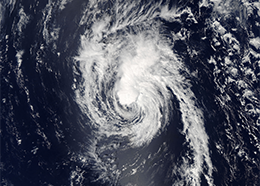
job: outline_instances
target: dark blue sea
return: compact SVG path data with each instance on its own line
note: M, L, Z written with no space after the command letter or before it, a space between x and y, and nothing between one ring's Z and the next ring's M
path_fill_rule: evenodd
M239 186L258 186L260 182L260 2L256 0L164 0L158 1L88 0L1 0L0 5L0 31L1 115L1 157L0 166L2 186Z

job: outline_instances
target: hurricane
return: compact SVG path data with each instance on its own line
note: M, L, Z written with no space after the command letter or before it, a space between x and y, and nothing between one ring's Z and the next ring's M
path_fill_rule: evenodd
M188 76L189 72L181 58L172 52L172 40L179 36L172 33L166 33L162 20L167 21L176 19L178 12L174 7L170 8L166 5L160 6L161 3L146 9L146 12L137 17L138 12L142 12L142 7L138 7L137 3L124 3L119 4L113 11L113 15L106 14L100 17L99 16L86 13L82 19L88 20L90 15L96 19L89 30L81 36L81 46L79 50L79 55L74 58L79 63L79 67L82 73L83 81L77 91L77 101L80 105L83 112L90 118L93 129L98 137L96 139L97 143L107 138L123 141L123 145L119 144L113 148L116 150L127 148L141 147L148 144L168 126L171 115L171 110L176 109L171 102L171 97L176 97L181 114L180 120L184 124L181 133L185 135L185 139L193 153L192 164L185 163L185 158L180 170L181 177L188 185L198 185L200 181L200 174L204 173L209 184L212 185L212 165L209 154L208 143L208 137L205 131L204 126L203 113L196 105L196 99L191 89ZM117 168L111 170L114 175L113 171L122 172L129 171ZM203 171L203 164L206 164L207 169ZM108 174L106 165L103 167L107 172L103 174ZM92 6L87 9L93 9ZM109 143L105 145L114 145ZM97 157L95 161L99 162ZM114 20L112 24L110 20Z

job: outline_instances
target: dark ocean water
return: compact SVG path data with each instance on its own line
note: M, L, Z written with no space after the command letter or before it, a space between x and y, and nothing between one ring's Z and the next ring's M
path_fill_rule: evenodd
M153 1L128 2L120 1L89 1L77 0L41 1L3 0L0 4L1 110L1 185L13 186L66 186L118 185L127 186L198 185L257 186L260 182L260 21L260 3L256 1Z

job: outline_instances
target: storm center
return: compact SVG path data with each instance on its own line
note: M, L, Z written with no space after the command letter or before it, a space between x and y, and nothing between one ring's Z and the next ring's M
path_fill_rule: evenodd
M117 90L117 94L120 104L124 105L128 105L136 101L139 95L139 91L135 88L135 82L132 78L128 76L124 76L120 81L118 84Z

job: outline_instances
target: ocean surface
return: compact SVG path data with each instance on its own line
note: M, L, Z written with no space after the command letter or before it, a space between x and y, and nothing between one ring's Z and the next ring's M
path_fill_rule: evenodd
M2 0L0 4L0 59L1 81L1 159L0 163L1 185L6 186L259 186L260 180L260 2L256 0L163 0L159 1L137 0L130 1L114 0Z

